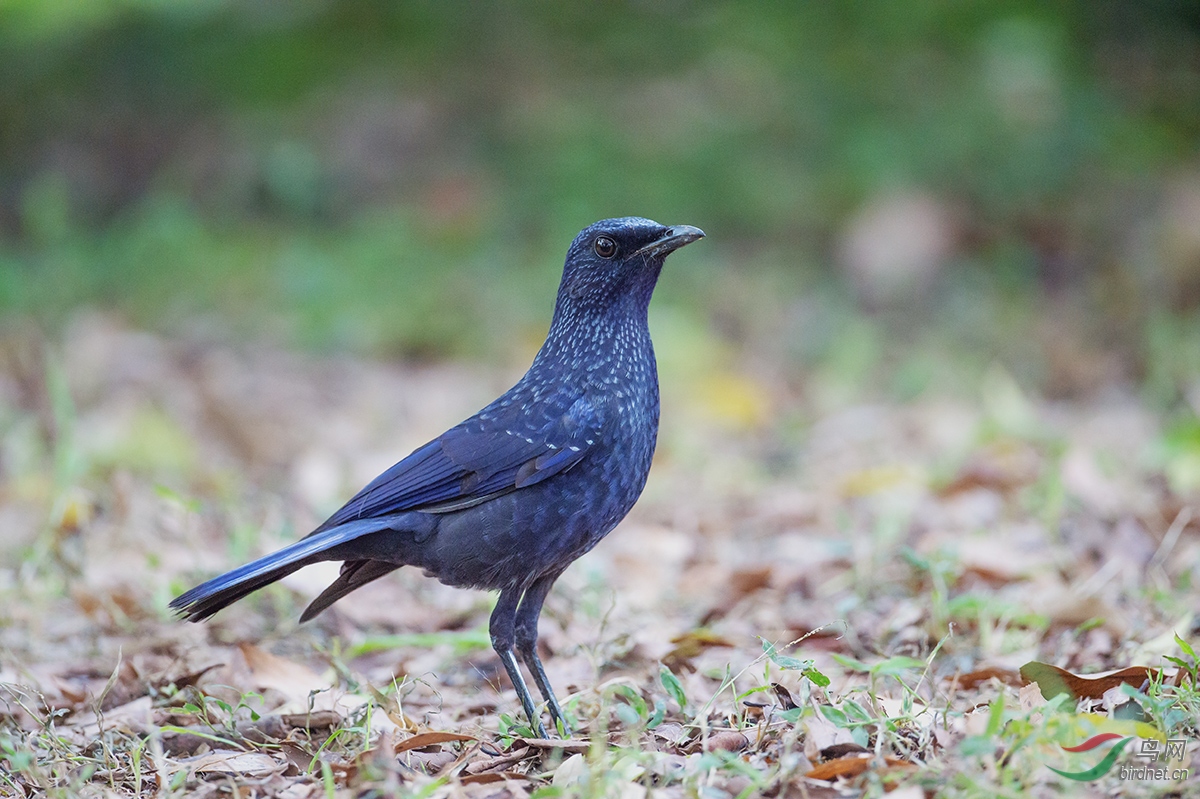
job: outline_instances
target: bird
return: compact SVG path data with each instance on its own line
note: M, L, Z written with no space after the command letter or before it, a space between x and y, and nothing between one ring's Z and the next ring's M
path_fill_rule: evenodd
M489 621L490 642L508 675L534 732L545 739L546 730L520 669L518 655L530 671L559 735L572 733L537 652L538 618L551 587L571 563L590 550L626 516L645 487L657 438L660 408L656 361L648 324L648 307L667 255L705 236L701 229L686 225L665 226L643 217L603 219L581 230L568 249L549 330L527 373L509 390L474 415L419 448L374 479L307 536L275 552L202 583L169 603L187 621L201 621L245 596L305 566L320 561L342 561L339 576L301 613L300 622L308 621L348 593L403 566L413 566L451 586L500 592Z

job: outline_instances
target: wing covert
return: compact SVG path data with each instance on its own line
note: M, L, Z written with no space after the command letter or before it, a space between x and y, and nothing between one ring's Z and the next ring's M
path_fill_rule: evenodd
M601 405L581 395L562 412L531 421L518 407L510 406L507 413L482 412L423 446L378 476L317 529L321 531L353 520L387 515L412 510L424 510L436 513L462 509L510 491L534 485L554 475L565 472L582 460L601 435L604 418Z

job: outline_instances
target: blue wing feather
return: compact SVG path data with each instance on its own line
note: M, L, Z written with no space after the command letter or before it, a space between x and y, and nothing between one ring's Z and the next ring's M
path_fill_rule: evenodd
M571 468L582 459L600 435L603 422L602 410L585 396L557 405L566 412L554 413L539 427L531 425L520 404L501 408L489 408L414 451L409 456L382 473L313 532L318 533L357 519L372 518L413 510L463 507L482 499L535 484Z

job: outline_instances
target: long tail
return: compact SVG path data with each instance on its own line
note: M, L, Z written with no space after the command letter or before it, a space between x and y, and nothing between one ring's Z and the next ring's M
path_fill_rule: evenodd
M304 566L324 560L341 559L330 555L330 550L366 535L390 529L393 521L385 518L356 520L333 528L315 533L275 552L210 580L171 600L170 606L188 621L201 621L243 597L282 578Z

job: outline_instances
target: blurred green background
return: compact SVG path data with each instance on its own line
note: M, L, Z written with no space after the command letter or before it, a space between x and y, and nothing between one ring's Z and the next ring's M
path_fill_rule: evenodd
M1051 397L1089 395L1113 385L1132 387L1167 409L1200 403L1200 5L1184 0L947 1L800 3L622 3L149 0L3 0L0 20L0 324L53 330L82 308L110 310L138 326L390 358L526 359L544 334L565 246L580 228L601 217L633 214L704 227L710 239L669 265L654 313L668 347L696 355L718 350L733 363L802 380L815 372L899 398L970 384L994 363Z

